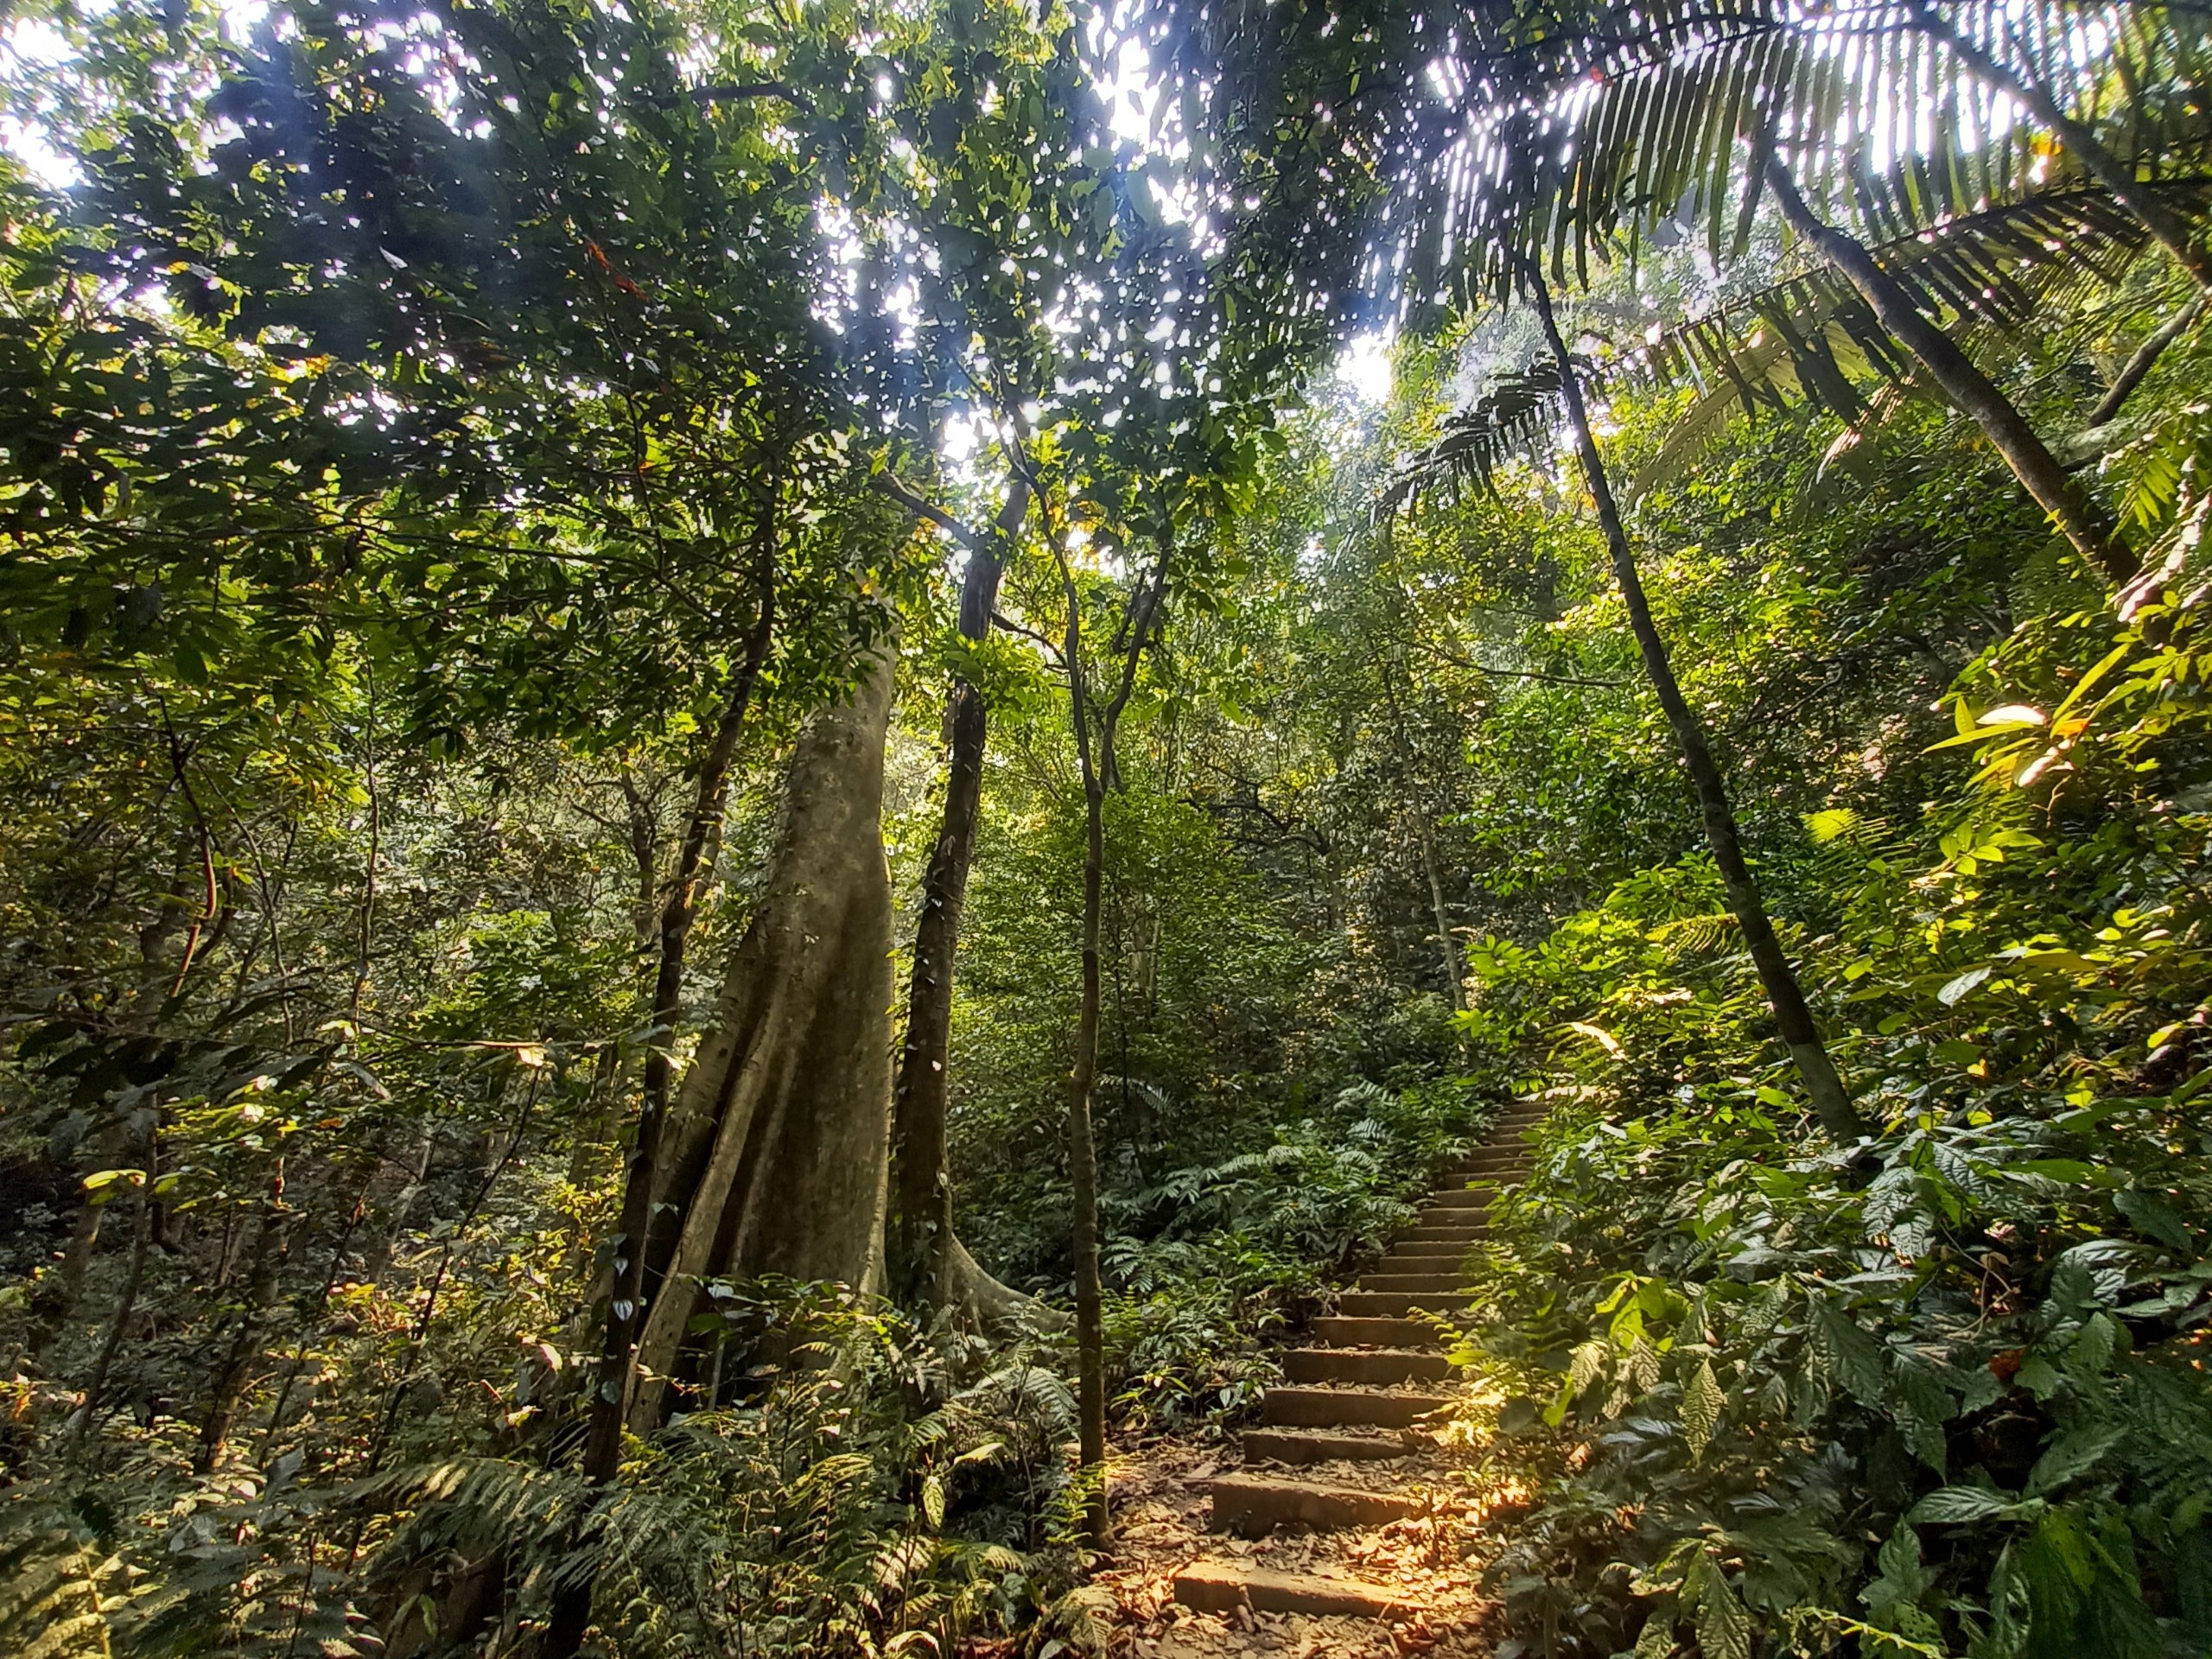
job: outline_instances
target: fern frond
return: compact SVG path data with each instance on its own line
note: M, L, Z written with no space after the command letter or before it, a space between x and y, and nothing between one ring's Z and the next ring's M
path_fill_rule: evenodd
M121 1560L89 1548L67 1532L57 1529L23 1533L0 1548L0 1649L29 1659L108 1659L111 1650L108 1614L112 1602L119 1599L124 1571Z
M1706 957L1719 948L1736 931L1738 925L1732 913L1724 911L1704 915L1683 918L1664 923L1650 931L1653 941L1684 957Z

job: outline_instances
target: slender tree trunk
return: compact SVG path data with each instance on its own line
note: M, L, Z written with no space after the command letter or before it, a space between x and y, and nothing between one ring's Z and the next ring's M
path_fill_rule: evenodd
M1824 1046L1789 958L1777 938L1744 853L1723 776L1673 673L1669 653L1653 620L1622 519L1592 436L1575 368L1556 322L1548 290L1533 268L1528 273L1535 304L1560 372L1561 389L1582 469L1592 495L1629 620L1650 681L1681 751L1699 799L1706 836L1782 1036L1809 1096L1815 1117L1840 1143L1854 1141L1865 1127Z
M124 1278L110 1325L90 1371L74 1425L73 1440L80 1448L93 1432L99 1408L114 1362L130 1324L143 1283L147 1255L152 1236L156 1185L159 1176L159 1109L141 1109L146 1122L142 1133L143 1176L137 1190L132 1241Z
M280 1158L272 1173L270 1192L262 1206L237 1334L213 1383L194 1465L203 1474L213 1469L222 1451L262 1348L262 1333L277 1296L283 1266L288 1252L290 1210L285 1201L283 1166Z
M950 751L940 830L925 877L912 955L906 1030L894 1090L887 1278L892 1297L906 1305L958 1306L986 1329L1014 1322L1034 1304L982 1271L960 1245L953 1227L947 1127L950 1071L949 1036L961 920L980 809L988 714L981 688L957 670L946 716ZM1027 514L1030 496L1026 480L1015 480L990 537L972 543L963 585L957 628L963 639L980 643L988 635L1007 547Z
M325 1277L310 1306L305 1311L293 1354L270 1411L255 1460L265 1470L268 1466L275 1438L282 1428L292 1394L307 1366L311 1338L325 1313L345 1264L346 1251L357 1230L366 1218L369 1180L365 1179L330 1253ZM377 1275L371 1275L367 1281L373 1287Z
M2201 291L2144 340L2088 417L2085 430L2093 430L2115 418L2127 400L2167 349L2203 314L2207 295Z
M1885 328L1926 367L1948 397L1980 426L2024 486L2079 554L2117 586L2135 575L2136 563L2067 472L2005 394L1969 360L1946 333L1926 318L1896 278L1883 270L1862 243L1815 215L1787 169L1777 159L1769 162L1765 177L1794 232L1844 273Z
M1417 826L1417 842L1431 900L1436 939L1448 995L1455 1011L1465 1012L1465 964L1452 935L1434 842L1433 817L1427 806L1416 801L1411 809ZM1405 712L1396 696L1394 675L1397 665L1377 652L1376 661L1384 696L1389 708L1399 760L1409 777L1416 774L1414 753L1407 728Z
M189 906L177 895L186 891L198 862L198 837L189 824L179 830L174 874L153 918L138 932L141 977L131 993L122 1029L135 1035L151 1033L159 1024L165 1000L164 992L178 974L178 963L170 959L169 946L185 931ZM79 1209L61 1262L35 1297L29 1347L31 1357L41 1359L73 1319L98 1249L108 1205L91 1203L79 1186ZM93 1169L113 1167L130 1153L131 1117L126 1113L105 1123L94 1135ZM179 751L172 745L173 765Z
M1068 674L1071 721L1075 738L1085 808L1084 903L1080 932L1081 996L1070 1081L1067 1124L1078 1357L1079 1453L1083 1468L1096 1481L1087 1503L1086 1529L1094 1548L1105 1548L1111 1540L1109 1494L1106 1478L1104 1372L1096 1146L1092 1113L1102 999L1100 948L1104 853L1103 801L1109 781L1120 778L1115 747L1119 717L1127 704L1147 639L1164 599L1172 550L1165 550L1150 581L1141 581L1130 598L1119 686L1097 712L1095 750L1092 701L1084 661L1080 594L1065 551L1055 545L1067 616L1062 657Z
M1420 849L1430 894L1437 940L1448 995L1454 1010L1463 1013L1466 1010L1464 964L1452 933L1430 821L1425 809L1420 815Z
M1071 715L1077 751L1085 809L1085 848L1080 950L1082 989L1068 1092L1067 1135L1072 1218L1071 1235L1078 1357L1079 1454L1083 1471L1095 1482L1086 1508L1087 1530L1093 1548L1103 1549L1110 1541L1110 1506L1104 1465L1106 1457L1103 1313L1092 1094L1096 1077L1101 998L1099 943L1103 874L1103 785L1092 749L1088 691L1083 662L1079 593L1063 563L1064 589L1067 612L1064 658L1069 677Z
M1924 0L1911 8L1912 25L1945 45L1976 76L2014 98L2051 132L2093 178L2110 192L2202 289L2212 289L2212 265L2183 223L2130 166L2119 161L2088 127L2069 117L2042 86L2000 62L1976 43L1960 35Z

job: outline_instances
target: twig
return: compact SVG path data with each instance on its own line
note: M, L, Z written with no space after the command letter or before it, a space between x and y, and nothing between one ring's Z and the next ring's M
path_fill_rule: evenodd
M691 89L690 96L694 103L703 108L720 103L779 99L808 113L816 108L810 98L780 80L703 86Z
M1055 661L1061 659L1058 643L1039 632L1016 623L1001 613L995 610L992 614L993 625L1005 631L1025 638L1037 644Z

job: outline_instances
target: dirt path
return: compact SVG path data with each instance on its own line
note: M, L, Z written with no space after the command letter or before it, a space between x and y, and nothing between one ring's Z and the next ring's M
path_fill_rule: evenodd
M1518 1173L1538 1108L1516 1106L1495 1124L1486 1142L1444 1179L1412 1227L1312 1331L1312 1344L1283 1354L1286 1381L1266 1397L1261 1424L1227 1443L1163 1437L1116 1460L1117 1535L1112 1561L1093 1581L1114 1591L1120 1610L1113 1651L1133 1659L1215 1659L1225 1656L1471 1656L1489 1653L1488 1608L1479 1591L1485 1496L1466 1454L1447 1455L1435 1414L1448 1402L1450 1370L1419 1312L1453 1313L1465 1305L1463 1259L1485 1225L1484 1212L1498 1183Z

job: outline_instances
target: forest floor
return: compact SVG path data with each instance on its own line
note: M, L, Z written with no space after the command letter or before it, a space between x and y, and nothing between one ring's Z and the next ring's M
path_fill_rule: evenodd
M1430 1453L1393 1466L1392 1485L1421 1490L1429 1498L1428 1513L1371 1528L1332 1532L1281 1529L1257 1540L1211 1532L1210 1481L1242 1465L1235 1440L1168 1436L1149 1441L1115 1461L1117 1522L1111 1561L1093 1575L1093 1583L1113 1591L1118 1608L1109 1652L1118 1659L1222 1659L1223 1656L1262 1655L1281 1659L1385 1659L1417 1653L1456 1659L1489 1653L1488 1607L1478 1588L1485 1559L1480 1521L1484 1507L1472 1473ZM1352 1579L1402 1591L1404 1602L1379 1618L1249 1611L1203 1612L1174 1600L1174 1577L1194 1562L1229 1559L1278 1572ZM1315 1471L1344 1481L1374 1480L1345 1465Z

